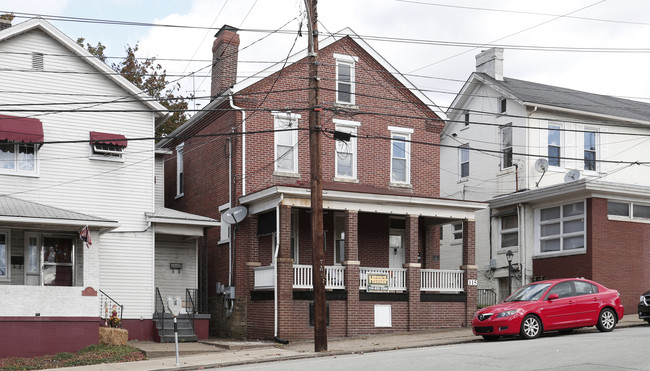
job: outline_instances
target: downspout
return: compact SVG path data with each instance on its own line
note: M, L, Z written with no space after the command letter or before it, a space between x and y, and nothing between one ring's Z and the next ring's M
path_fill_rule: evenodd
M234 109L241 111L242 117L241 128L242 132L241 136L242 140L242 174L241 178L242 190L242 196L246 196L246 114L244 110L238 106L234 105L232 92L229 97L230 106Z
M525 205L520 203L517 207L518 220L520 233L519 232L520 262L520 267L522 276L521 279L521 284L522 286L526 284L526 253L525 222Z
M229 208L233 207L232 200L233 202L232 191L232 142L231 138L227 138L228 146L229 168L229 178L228 176L229 182ZM228 283L229 288L232 283L232 251L233 247L232 242L232 238L229 238L228 247L229 245L229 264Z
M283 201L284 195L280 194L280 199L276 208L276 229L275 248L273 256L274 276L274 340L279 343L288 344L288 341L282 339L278 337L279 310L278 295L278 283L277 260L279 252L280 230L280 207Z

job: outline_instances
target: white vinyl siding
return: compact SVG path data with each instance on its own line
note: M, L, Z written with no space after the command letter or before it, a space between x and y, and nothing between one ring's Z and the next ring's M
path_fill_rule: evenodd
M186 295L186 289L198 289L198 275L196 270L197 264L197 239L188 239L183 236L174 236L166 235L156 238L155 269L155 287L159 288L163 297L170 296L174 297L179 296L184 302ZM182 269L172 271L170 267L170 263L182 263Z

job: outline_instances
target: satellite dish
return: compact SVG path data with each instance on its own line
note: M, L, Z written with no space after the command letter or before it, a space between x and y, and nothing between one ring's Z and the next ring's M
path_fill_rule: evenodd
M247 208L244 206L238 206L228 210L224 213L222 217L222 221L228 224L237 224L243 220L247 215Z
M545 158L540 158L536 160L535 164L535 168L538 172L543 173L545 173L549 166L548 160Z
M580 178L580 171L576 169L572 170L570 170L566 175L565 173L564 182L569 182L577 180Z

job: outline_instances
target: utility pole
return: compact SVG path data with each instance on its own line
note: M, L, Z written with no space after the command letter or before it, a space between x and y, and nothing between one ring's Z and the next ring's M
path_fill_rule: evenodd
M318 69L319 65L318 46L317 0L304 0L309 18L308 26L309 96L309 136L311 180L311 216L313 260L312 264L314 297L314 340L315 352L327 351L327 329L325 283L324 249L323 234L322 189L321 146L320 140L321 136L319 94L319 82Z

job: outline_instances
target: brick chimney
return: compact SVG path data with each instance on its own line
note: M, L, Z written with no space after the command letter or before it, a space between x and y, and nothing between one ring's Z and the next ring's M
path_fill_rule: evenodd
M480 54L476 55L476 72L481 73L485 73L490 76L497 80L503 80L503 54L504 50L501 48L491 48L486 50L483 50Z
M238 52L240 41L239 35L237 33L238 29L228 25L224 25L215 35L215 39L212 49L213 54L212 63L212 70L211 99L213 99L236 83L237 73Z
M12 23L10 20L2 19L0 19L0 31L1 31L10 27L11 27Z

